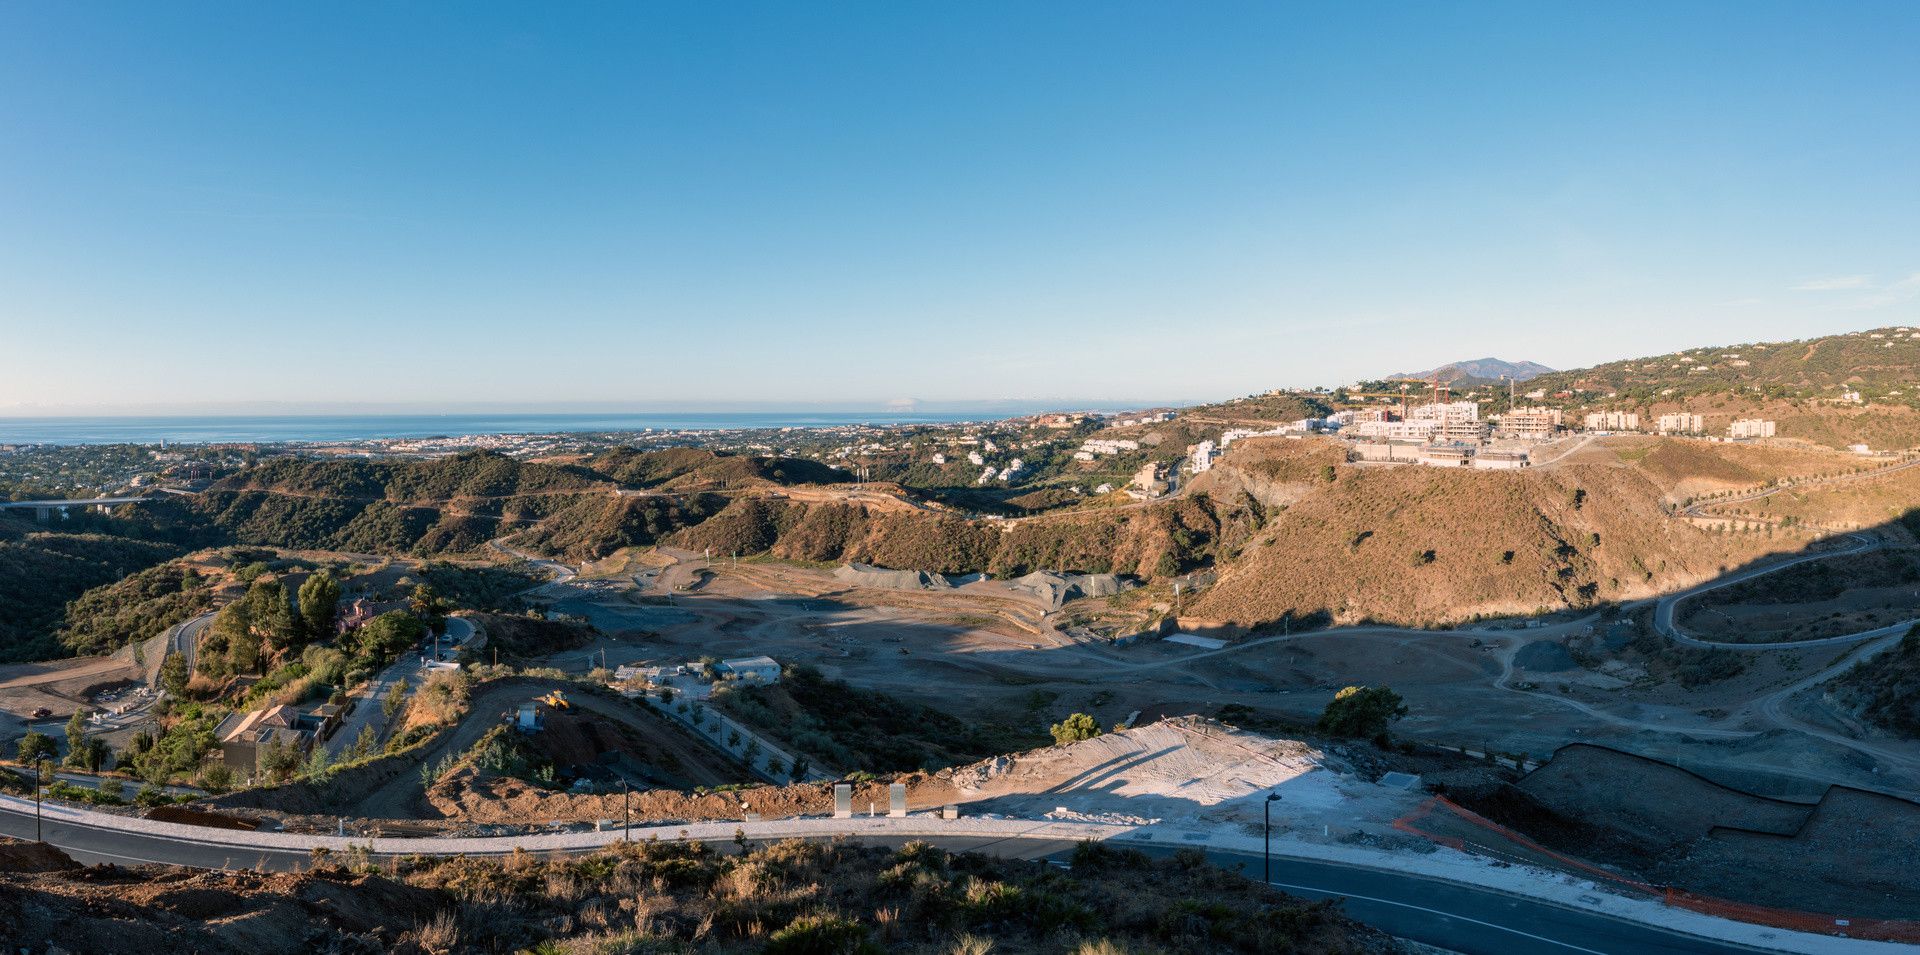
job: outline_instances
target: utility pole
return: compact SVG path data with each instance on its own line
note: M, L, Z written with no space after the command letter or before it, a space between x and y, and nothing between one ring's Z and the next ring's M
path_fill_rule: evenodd
M36 842L43 842L43 822L42 809L44 782L43 777L45 773L46 761L43 759L36 762L34 766L34 780L36 815Z
M1263 803L1264 817L1264 836L1263 881L1271 885L1271 807L1273 803L1282 800L1279 794L1270 792Z
M624 838L626 842L631 843L631 820L630 787L629 781L622 778L624 819Z

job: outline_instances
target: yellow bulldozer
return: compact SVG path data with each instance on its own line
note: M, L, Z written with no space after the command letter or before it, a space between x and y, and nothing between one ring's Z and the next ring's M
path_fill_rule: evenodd
M537 702L543 704L550 710L558 711L570 709L571 705L560 690L554 690L547 694L536 698Z

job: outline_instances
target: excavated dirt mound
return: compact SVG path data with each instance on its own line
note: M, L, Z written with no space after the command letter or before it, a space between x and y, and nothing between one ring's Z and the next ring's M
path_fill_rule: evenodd
M1517 788L1555 814L1580 823L1602 827L1649 858L1705 836L1718 825L1786 836L1798 830L1810 816L1812 807L1764 798L1719 785L1671 765L1601 747L1575 744L1561 748L1547 764L1523 779Z
M72 870L82 868L79 864L55 847L43 843L9 842L0 843L0 872L17 873L39 873Z
M259 821L175 806L158 806L148 811L144 817L152 820L223 829L249 831L258 829Z
M389 951L401 934L433 919L450 901L439 893L405 886L381 877L322 872L299 875L246 872L199 872L151 867L129 870L111 866L83 868L51 847L33 846L33 855L58 863L51 868L0 873L0 937L24 951L60 950L108 955L147 955L154 952L234 953L238 955L276 955L282 953ZM0 859L18 857L22 844L0 845Z
M1514 785L1461 798L1465 805L1554 849L1593 862L1614 866L1639 878L1709 896L1785 909L1867 918L1910 918L1920 910L1920 883L1913 878L1913 861L1920 858L1920 803L1836 786L1816 805L1781 802L1722 786L1673 766L1600 747L1576 744L1562 748L1547 764Z
M832 576L850 586L878 589L921 590L951 588L950 582L941 575L922 571L902 570L892 570L859 563L849 563L835 570Z
M1703 893L1732 897L1777 907L1876 918L1912 919L1920 910L1920 885L1913 868L1920 855L1920 805L1876 793L1836 788L1817 806L1804 827L1789 837L1719 827L1689 847L1684 857L1670 859L1654 870L1657 878Z
M1119 594L1123 588L1122 580L1115 574L1071 574L1052 571L1035 571L1009 582L1009 587L1043 602L1056 611L1068 601L1085 597L1102 597Z

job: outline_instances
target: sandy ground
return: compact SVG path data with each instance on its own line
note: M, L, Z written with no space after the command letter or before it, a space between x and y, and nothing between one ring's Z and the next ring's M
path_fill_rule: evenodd
M1595 619L1566 620L1536 629L1413 631L1390 628L1354 628L1255 639L1213 651L1154 641L1119 647L1043 627L1036 634L1021 626L1019 602L1003 595L971 591L849 591L824 570L773 563L706 563L691 555L675 555L678 561L647 585L560 599L558 608L585 615L610 636L597 645L550 661L575 673L600 663L677 663L701 657L769 655L784 663L811 663L836 678L931 705L967 719L1043 726L1079 710L1110 726L1137 712L1142 718L1214 713L1232 703L1272 716L1310 724L1338 688L1352 684L1388 684L1406 698L1413 712L1395 731L1415 739L1479 751L1518 752L1542 759L1567 742L1599 743L1681 764L1734 785L1790 797L1806 797L1835 782L1899 793L1920 793L1920 746L1887 742L1896 763L1782 727L1779 693L1844 661L1840 647L1757 654L1741 676L1689 690L1649 681L1629 666L1542 674L1515 669L1512 656L1529 641L1574 639L1608 623ZM674 589L704 574L705 582L692 592Z
M967 766L902 776L911 810L965 805L967 814L1120 825L1144 829L1260 826L1266 793L1278 793L1276 831L1318 840L1395 839L1392 822L1418 806L1426 794L1369 783L1341 758L1293 741L1278 740L1187 717L1105 735L1082 742L993 758ZM622 817L630 807L635 820L661 821L737 819L749 811L769 819L831 813L832 785L807 784L708 794L669 791L637 792L629 802L620 795L575 795L544 791L517 781L460 771L436 785L428 795L439 817L475 823L512 823L533 820L592 820ZM860 784L852 794L856 813L887 810L888 796L883 782Z
M74 710L107 705L98 699L102 693L147 682L162 656L161 637L148 641L147 666L139 666L130 647L109 655L0 666L0 746L11 756L11 743L31 728L57 737ZM52 715L35 720L31 714L44 707ZM118 736L109 738L109 743L125 743Z
M1208 721L1187 718L1160 722L1074 744L992 760L951 772L956 802L975 803L970 810L1027 818L1186 828L1217 826L1241 828L1262 826L1267 793L1282 797L1275 805L1277 830L1324 838L1344 837L1358 830L1390 838L1392 821L1413 809L1426 795L1369 783L1339 758L1294 741L1272 739Z

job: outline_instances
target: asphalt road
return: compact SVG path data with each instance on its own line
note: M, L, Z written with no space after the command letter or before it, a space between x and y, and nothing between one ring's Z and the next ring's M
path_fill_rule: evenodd
M417 692L428 673L426 661L410 650L374 677L365 693L356 699L354 707L326 744L330 756L337 758L357 740L363 729L373 726L377 743L385 743L391 720L384 708L384 699L396 683L405 680L407 696ZM439 644L444 653L464 643L474 635L472 622L462 617L447 617L447 631Z
M1854 643L1903 633L1917 621L1910 620L1871 630L1823 638L1778 642L1740 642L1708 641L1691 636L1677 623L1677 609L1680 603L1695 596L1767 575L1812 561L1838 558L1876 549L1880 544L1867 535L1852 535L1855 542L1846 548L1803 555L1795 558L1748 569L1695 587L1658 598L1653 623L1658 632L1677 643L1698 648L1719 648L1750 651L1777 650Z
M1499 892L1408 875L1313 860L1275 858L1273 885L1288 893L1310 899L1339 898L1350 916L1390 934L1471 955L1512 955L1517 954L1658 955L1685 953L1728 955L1762 950L1695 937L1595 913ZM308 866L308 853L285 850L244 851L225 846L106 829L65 821L47 821L43 838L85 863L161 863L206 868L249 868L284 871ZM1007 857L1067 859L1075 844L1056 838L975 837L938 838L931 841L951 851L978 851ZM1254 875L1262 870L1259 854L1207 850L1207 858L1216 865ZM0 807L0 834L34 839L34 815ZM910 837L867 837L859 841L895 845ZM1140 846L1150 854L1167 855L1181 846Z
M207 613L183 622L170 633L168 648L169 652L177 651L183 654L189 673L193 672L196 648L201 637L217 614Z

